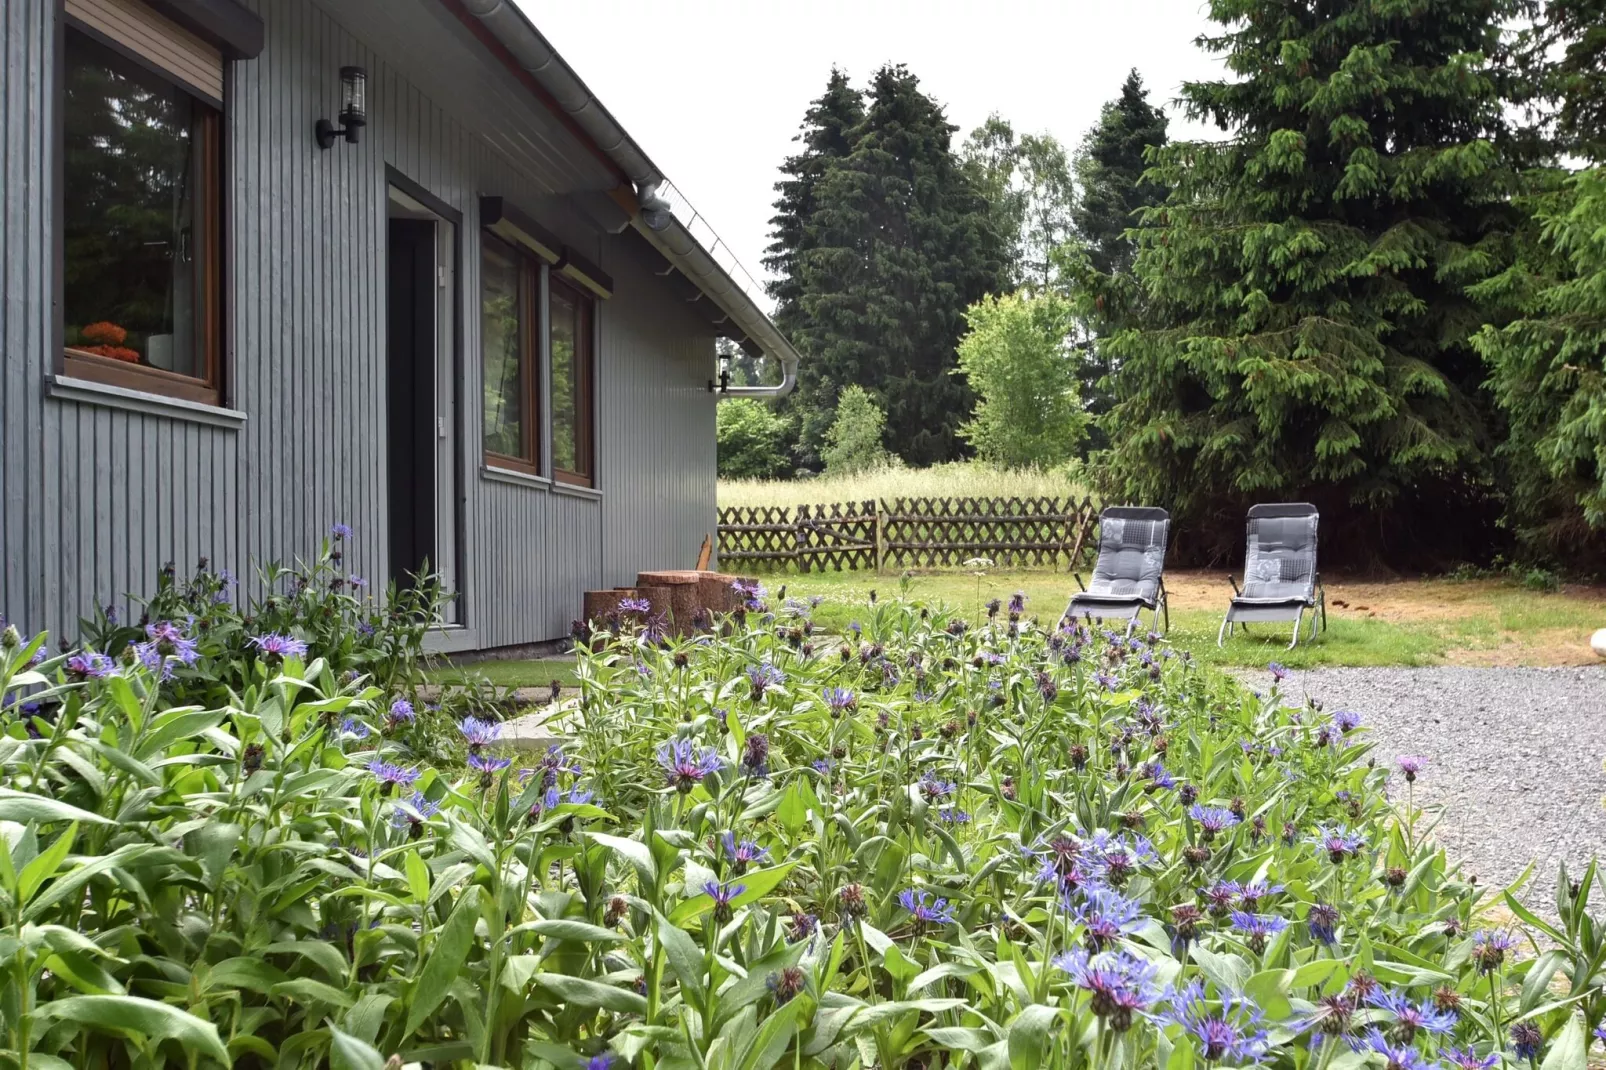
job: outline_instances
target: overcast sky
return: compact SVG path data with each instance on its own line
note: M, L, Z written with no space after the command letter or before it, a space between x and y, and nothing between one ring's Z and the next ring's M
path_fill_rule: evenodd
M879 0L586 0L580 3L518 0L528 15L646 152L716 229L747 269L760 279L775 180L809 101L821 93L833 63L862 87L873 70L885 62L904 62L960 128L954 144L995 110L1021 132L1049 132L1073 148L1134 66L1140 71L1155 101L1168 105L1183 81L1219 77L1220 63L1194 46L1194 39L1208 28L1203 0L931 0L921 3ZM1173 117L1172 136L1201 134Z

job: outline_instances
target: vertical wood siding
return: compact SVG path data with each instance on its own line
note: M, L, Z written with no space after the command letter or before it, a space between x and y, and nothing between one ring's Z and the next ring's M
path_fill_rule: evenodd
M23 628L75 639L77 620L101 603L132 609L169 559L185 573L201 555L244 576L251 566L309 556L335 521L356 528L346 564L379 587L387 575L384 308L387 164L460 211L462 309L463 577L469 646L492 647L561 638L588 587L628 582L639 568L688 566L714 523L714 407L704 387L712 365L712 334L654 273L662 268L639 237L597 233L556 194L595 161L567 159L543 171L554 150L521 136L517 165L497 147L506 140L465 124L475 111L445 96L435 101L350 27L373 26L371 0L252 0L267 25L267 45L258 60L230 64L226 187L231 233L225 296L231 351L230 404L248 414L244 427L234 430L45 396L52 334L51 203L55 144L54 0L0 0L0 270L4 277L0 357L0 611ZM481 478L477 197L483 192L510 196L616 276L619 293L599 308L599 500ZM369 70L369 123L359 144L317 149L311 126L338 108L338 67L354 62ZM451 45L424 39L414 45L440 61L429 77L450 78ZM411 12L415 29L434 0L389 0L383 11ZM408 23L400 18L385 27L387 47ZM487 62L463 47L461 64Z

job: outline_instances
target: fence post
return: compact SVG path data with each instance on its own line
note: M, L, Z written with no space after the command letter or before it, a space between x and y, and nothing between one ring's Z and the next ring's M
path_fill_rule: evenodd
M807 574L810 569L809 557L807 553L807 523L809 515L809 506L805 504L799 504L796 510L793 532L793 548L794 560L801 574Z

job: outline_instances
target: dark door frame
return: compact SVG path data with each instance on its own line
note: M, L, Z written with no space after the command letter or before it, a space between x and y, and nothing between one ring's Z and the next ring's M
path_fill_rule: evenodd
M468 455L465 445L465 349L464 218L461 212L389 163L385 167L385 186L382 190L384 249L383 262L388 292L389 252L389 190L392 186L453 226L452 255L454 283L450 297L453 319L449 352L455 419L451 434L455 465L453 514L456 582L457 627L470 629L470 599L467 589L467 548L466 499L469 482ZM385 349L388 376L389 348Z

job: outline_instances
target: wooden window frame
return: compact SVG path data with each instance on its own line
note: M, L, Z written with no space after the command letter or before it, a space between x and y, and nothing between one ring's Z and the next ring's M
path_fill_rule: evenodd
M579 314L575 332L576 342L576 456L582 462L580 471L569 471L554 466L552 476L555 481L572 486L594 488L596 483L594 419L595 399L595 331L597 303L593 296L580 287L553 275L549 275L549 291L560 291L570 298ZM583 343L584 360L579 351Z
M195 283L201 299L195 303L195 335L204 376L192 376L149 366L125 362L78 350L61 342L59 360L60 373L71 377L221 408L224 399L222 285L225 214L222 196L223 108L168 72L86 24L63 14L62 48L59 52L57 100L65 107L66 88L65 35L72 32L114 52L188 95L202 111L199 125L202 163L196 217L201 234L196 240ZM65 174L65 115L63 110L57 132L57 155ZM64 318L57 323L58 332L64 329Z
M539 477L541 473L540 396L540 349L541 311L540 292L542 265L539 259L523 248L487 230L482 228L480 306L481 444L484 461L488 466ZM493 243L519 267L518 299L519 377L521 408L521 438L526 447L524 456L514 457L484 448L484 411L485 340L484 335L484 266L486 249Z

